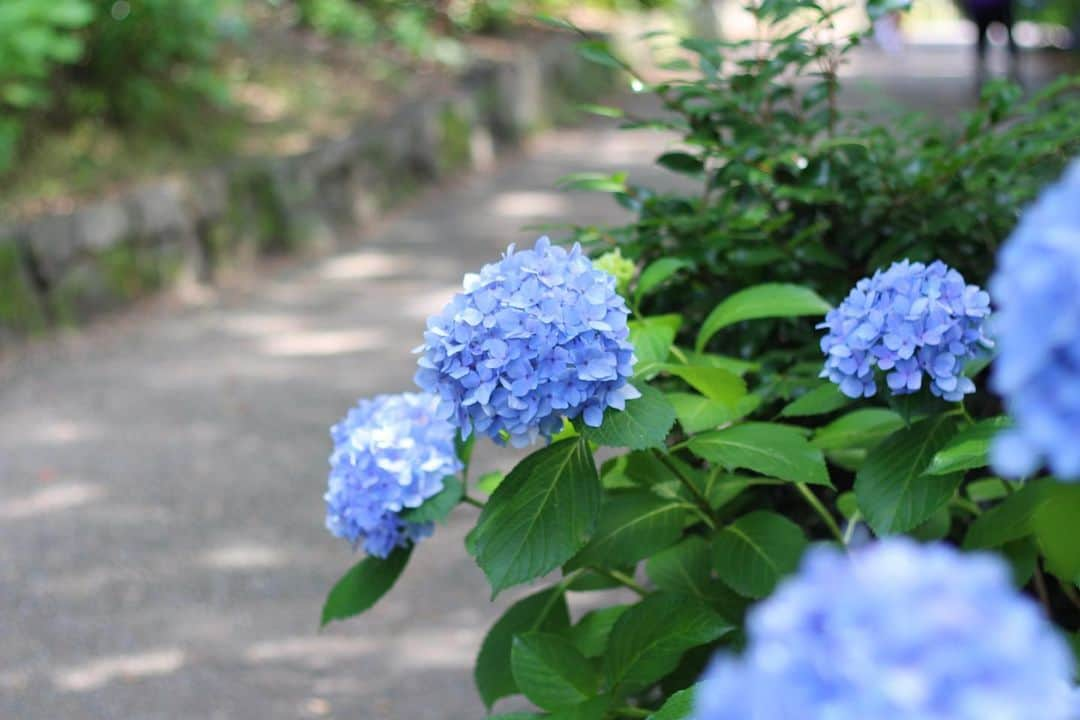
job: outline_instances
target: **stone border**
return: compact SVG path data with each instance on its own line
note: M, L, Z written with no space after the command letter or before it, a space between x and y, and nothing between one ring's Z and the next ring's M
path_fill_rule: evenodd
M368 224L421 187L451 173L488 165L498 152L515 147L530 131L572 119L574 103L596 99L613 87L614 72L583 60L575 49L577 38L545 31L513 47L507 58L475 60L447 89L404 101L386 120L360 122L347 136L324 142L301 154L241 160L179 178L146 182L118 197L89 204L67 214L47 214L16 226L0 227L0 346L54 327L80 324L101 313L182 282L213 284L230 272L247 268L260 256L329 251L352 229Z

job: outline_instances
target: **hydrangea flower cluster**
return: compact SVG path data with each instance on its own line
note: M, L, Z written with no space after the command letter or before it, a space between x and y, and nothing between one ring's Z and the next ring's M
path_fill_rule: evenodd
M1052 471L1062 479L1080 481L1080 444L1076 430L1080 427L1080 217L1080 159L1071 166L1062 180L1047 190L1025 214L999 254L997 271L990 285L1001 312L995 317L995 335L1000 338L1000 352L992 368L991 387L1004 397L1006 406L1017 427L998 436L992 448L992 462L997 472L1013 478L1032 474L1046 458Z
M944 544L921 546L908 539L892 539L869 545L849 557L829 547L812 550L797 576L785 582L773 596L751 611L747 625L748 646L742 657L719 656L698 686L695 720L787 720L794 718L921 720L1028 720L1035 714L1042 720L1076 720L1077 703L1072 681L1073 660L1067 646L1034 603L1012 588L1008 567L994 556L963 554Z
M454 437L456 431L447 421L436 416L437 398L426 394L404 393L361 400L342 421L330 428L333 441L326 504L326 527L331 533L365 549L371 555L385 559L396 547L404 546L430 534L431 524L411 523L398 515L405 509L417 507L443 489L443 478L460 470L463 466L456 455Z
M967 285L961 275L940 261L927 265L904 260L861 280L840 305L828 313L824 322L816 327L829 330L820 343L827 359L821 375L838 384L845 395L855 398L872 396L878 391L874 375L875 366L887 372L886 383L894 395L913 393L922 387L924 372L929 380L932 394L956 402L975 389L972 381L962 374L965 361L992 344L984 333L984 321L990 312L990 296L976 285Z
M624 409L626 401L641 395L629 382L635 359L628 335L626 301L615 292L615 278L596 269L577 244L569 251L551 244L545 236L530 250L516 252L512 244L500 262L484 266L480 273L465 276L463 293L458 293L439 315L429 318L415 380L421 388L439 396L439 416L455 423L467 435L474 430L502 443L506 434L514 447L525 447L541 435L549 437L561 429L563 416L572 419L582 416L587 426L599 426L606 408Z

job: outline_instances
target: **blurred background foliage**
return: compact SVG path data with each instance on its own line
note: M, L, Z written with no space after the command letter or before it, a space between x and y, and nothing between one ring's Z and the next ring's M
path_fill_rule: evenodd
M397 91L407 89L413 74L463 63L471 36L507 33L540 12L560 13L579 3L556 0L3 0L0 4L0 196L5 201L100 189L101 181L121 182L140 172L209 160L226 151L266 152L302 148L297 132L324 134L340 129L333 121L356 118ZM613 10L659 6L670 0L592 0L591 6Z
M3 0L0 4L0 204L8 213L33 214L58 199L99 192L106 186L142 176L212 162L224 155L295 151L305 148L312 138L335 133L444 68L465 62L469 43L486 36L511 34L540 14L558 17L584 10L611 13L664 10L683 18L683 28L702 29L692 18L723 4L712 0L290 0ZM1023 13L1075 26L1080 0L1018 0ZM926 5L947 6L949 0L927 0Z

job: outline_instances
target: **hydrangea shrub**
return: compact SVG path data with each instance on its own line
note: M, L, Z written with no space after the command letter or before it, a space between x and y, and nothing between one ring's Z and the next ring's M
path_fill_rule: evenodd
M415 380L423 393L363 400L334 431L326 525L365 553L331 591L323 623L362 613L390 590L428 534L451 512L472 513L465 545L495 595L514 588L519 597L492 625L477 654L474 684L491 720L771 720L783 718L962 720L978 718L1080 720L1074 658L1080 619L1080 469L1076 465L1080 373L1076 195L1080 178L1074 169L1025 214L1012 236L982 210L1003 193L999 165L972 163L964 187L994 189L964 205L955 225L985 229L985 260L904 222L875 224L858 256L879 261L849 274L827 249L847 236L829 237L816 250L782 238L745 248L728 242L777 225L752 206L738 165L710 155L706 144L666 153L657 162L703 182L698 197L720 216L745 211L746 227L701 229L690 250L684 237L660 232L654 248L623 255L541 240L478 269L423 331ZM809 114L835 90L835 74L810 87L761 72L760 60L734 57L730 71L743 78L717 99L786 122L777 102L788 99ZM835 196L788 190L777 196L800 228L826 233ZM769 145L771 135L748 134L739 153L755 157L753 182L796 172L799 159ZM839 57L841 48L796 33L763 48L779 66ZM471 443L513 444L528 453L507 472L469 478ZM684 204L626 191L617 197L627 207L648 203L647 222L682 229ZM827 123L797 146L810 168L849 142ZM765 2L755 12L776 30L798 9L829 13L809 0ZM699 138L729 108L694 107ZM711 75L681 89L709 99ZM586 52L621 64L595 37ZM683 46L707 58L721 50L687 40ZM534 709L501 713L511 695ZM989 265L997 242L1005 242L991 283ZM869 139L857 152L884 152Z

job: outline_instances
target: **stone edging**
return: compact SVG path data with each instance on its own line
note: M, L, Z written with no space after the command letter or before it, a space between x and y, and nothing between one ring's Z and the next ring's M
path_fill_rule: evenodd
M474 61L448 89L403 102L387 120L360 123L345 137L322 143L301 154L238 161L184 177L147 182L118 197L86 205L70 213L44 215L15 226L0 226L0 345L54 327L82 323L103 312L181 282L212 283L266 255L322 251L336 247L341 229L366 225L424 185L448 174L490 163L496 153L515 146L534 129L569 119L574 103L593 99L612 88L613 72L584 60L575 50L575 37L545 32L534 41L516 45L510 57Z

